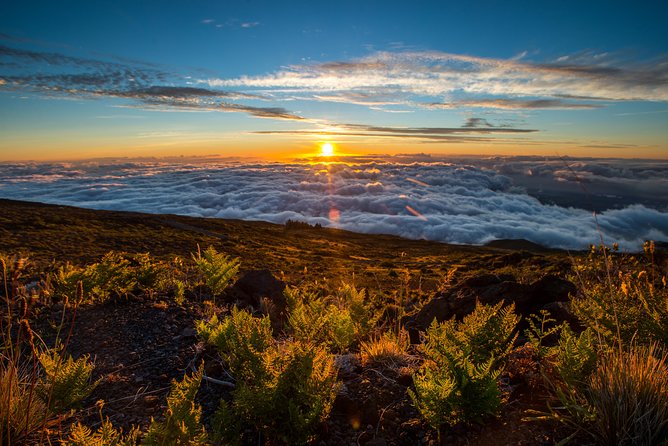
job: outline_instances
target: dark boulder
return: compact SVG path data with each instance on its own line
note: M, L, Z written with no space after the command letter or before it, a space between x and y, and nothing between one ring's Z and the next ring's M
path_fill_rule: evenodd
M417 314L407 317L404 321L406 327L412 335L411 340L416 343L417 331L425 330L435 318L439 322L453 318L460 320L474 310L477 302L490 305L496 304L502 300L508 304L515 303L517 313L526 316L530 314L539 312L544 306L556 302L567 302L570 294L575 292L575 286L570 282L553 275L547 275L532 284L523 284L516 281L509 275L498 275L487 274L467 279L445 292L434 296Z
M227 294L228 298L228 302L233 303L242 308L249 308L255 311L261 311L272 315L272 322L281 320L285 312L286 302L283 292L286 286L286 284L272 275L268 269L261 270L253 270L245 272L239 280L232 286Z

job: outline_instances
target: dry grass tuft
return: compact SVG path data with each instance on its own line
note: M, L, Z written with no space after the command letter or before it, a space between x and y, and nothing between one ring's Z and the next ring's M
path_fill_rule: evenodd
M599 366L592 376L588 394L589 403L596 415L592 427L592 433L599 444L634 445L648 445L665 444L668 439L668 353L653 344L648 347L633 348L628 352L615 349L603 357Z
M380 366L386 368L390 368L394 370L398 370L414 363L416 359L407 353L410 346L409 336L406 330L400 329L398 336L392 332L386 332L377 337L370 340L361 342L360 349L361 362L363 366Z

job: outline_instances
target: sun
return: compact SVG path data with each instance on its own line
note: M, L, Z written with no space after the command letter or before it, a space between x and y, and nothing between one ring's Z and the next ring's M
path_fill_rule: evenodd
M329 157L334 155L334 146L330 143L325 143L321 145L321 156L324 156Z

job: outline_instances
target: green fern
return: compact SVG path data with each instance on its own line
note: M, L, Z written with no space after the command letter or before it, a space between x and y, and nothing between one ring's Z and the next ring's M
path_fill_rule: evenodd
M435 320L427 330L424 344L419 347L427 359L422 369L412 376L416 391L409 390L409 394L419 412L431 426L438 430L442 424L452 424L463 421L469 422L479 420L485 416L496 413L501 403L501 394L497 382L500 372L501 360L508 354L516 338L515 327L519 320L512 305L504 308L499 304L492 306L478 304L473 312L460 322L451 320L439 323Z
M299 342L287 342L282 344L277 344L264 354L266 375L263 380L254 380L252 376L248 376L243 380L237 382L237 386L233 392L232 412L243 422L250 425L270 438L286 444L305 444L313 440L317 426L329 416L338 388L336 378L337 374L333 358L324 348Z
M551 349L544 343L547 338L561 332L565 326L561 324L557 325L555 319L551 317L549 311L545 310L541 310L540 315L532 314L527 318L529 328L524 331L524 335L529 339L529 343L540 358L544 358L549 354Z
M336 377L337 373L332 355L322 346L296 341L278 342L272 338L269 317L255 318L248 311L233 309L231 315L220 322L216 317L207 322L199 322L197 328L200 335L207 343L216 346L236 381L231 402L222 401L213 422L213 438L234 444L239 441L244 431L249 428L264 435L269 439L290 444L303 444L313 439L316 428L329 414L338 388Z
M196 446L208 444L208 436L200 421L202 409L194 402L203 374L203 366L196 373L190 376L186 375L181 382L173 381L171 390L167 398L167 408L164 421L160 422L153 419L141 445L150 446L170 446L183 445Z
M56 412L62 412L78 406L81 401L88 397L98 383L91 383L91 376L95 366L90 360L89 355L85 355L75 360L67 353L61 353L58 349L54 348L38 355L39 361L43 368L46 376L38 388L39 393L43 400L49 402L49 410Z
M365 302L365 290L358 291L350 285L344 285L335 296L322 297L312 292L308 292L298 288L286 288L285 293L288 310L288 324L291 328L295 339L304 342L310 342L325 346L333 352L343 352L354 343L366 337L378 320Z
M238 272L240 265L239 259L230 257L216 251L211 245L203 253L198 249L197 255L191 255L194 261L198 270L203 277L205 283L211 292L214 302L216 296L220 295Z
M79 423L73 424L68 438L61 441L61 446L136 446L139 435L139 430L133 427L127 435L123 435L123 431L115 429L107 418L102 423L98 430L94 432L89 428Z
M554 348L555 357L554 358L556 368L560 376L567 385L580 389L591 375L596 367L598 353L593 330L588 329L577 335L566 325L562 330L558 344Z
M263 366L263 353L275 343L272 335L269 317L256 318L246 311L233 307L230 316L225 318L220 322L215 314L209 322L199 321L197 327L198 334L209 344L215 346L227 363L232 374L236 377L243 376L251 373L258 379L262 379L265 372Z
M515 328L520 318L514 311L514 305L503 306L503 301L495 305L485 305L478 303L472 313L466 316L459 323L454 320L450 320L440 323L434 323L428 328L426 343L421 347L427 356L438 362L443 355L448 355L457 358L469 358L474 364L482 364L491 360L494 366L498 365L501 360L505 358L512 348L517 336Z

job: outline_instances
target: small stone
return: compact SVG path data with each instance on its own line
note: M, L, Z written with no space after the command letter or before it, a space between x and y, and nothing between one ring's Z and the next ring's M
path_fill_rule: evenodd
M159 401L158 397L154 395L147 395L145 396L144 397L143 402L146 407L153 407L157 405Z
M197 337L197 333L196 329L191 327L186 327L181 333L181 337L184 338L195 338Z

